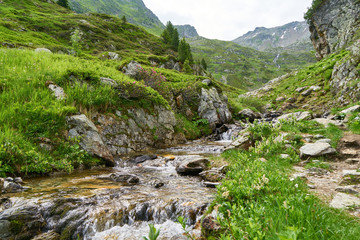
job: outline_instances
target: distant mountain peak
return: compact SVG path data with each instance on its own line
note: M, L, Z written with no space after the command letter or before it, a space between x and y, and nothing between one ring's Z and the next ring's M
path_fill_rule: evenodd
M190 24L187 24L183 25L175 25L175 29L176 27L179 33L179 36L181 37L190 38L197 37L200 35L197 32L197 31L194 26L188 25Z
M272 28L256 27L254 31L250 31L242 36L232 41L242 46L250 47L257 50L263 51L281 47L284 48L298 44L298 46L301 42L301 47L305 50L309 50L312 48L310 40L310 35L308 23L302 22L295 21L284 25Z

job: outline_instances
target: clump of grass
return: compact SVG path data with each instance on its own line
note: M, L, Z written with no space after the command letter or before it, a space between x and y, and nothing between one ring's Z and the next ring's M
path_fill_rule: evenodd
M184 116L180 114L176 114L177 122L177 126L175 127L175 131L178 132L183 133L187 139L193 140L205 135L209 135L212 132L209 125L208 121L205 119L200 119L192 121L189 120Z
M258 98L252 97L242 97L238 99L238 101L243 107L244 108L249 108L255 111L256 112L263 112L265 104L265 102L264 102Z

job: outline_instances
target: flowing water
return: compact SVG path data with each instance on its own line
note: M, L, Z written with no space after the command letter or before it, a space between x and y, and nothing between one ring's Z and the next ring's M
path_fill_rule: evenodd
M207 157L220 154L228 142L205 142L196 141L188 144L154 152L159 157L137 164L120 158L116 167L109 169L83 171L69 175L39 178L25 181L25 186L31 188L27 191L22 193L3 195L0 199L0 236L5 239L10 239L9 227L14 234L14 223L19 223L21 231L17 232L17 237L39 235L38 228L43 232L53 231L61 234L62 239L106 239L137 240L148 234L150 222L161 231L159 239L185 239L181 225L177 221L178 216L185 216L189 231L195 234L200 234L195 226L213 199L216 190L204 187L199 177L178 175L174 167L179 163L187 159L197 157ZM140 181L135 185L127 183L115 182L109 175L114 174L130 174L138 177ZM227 139L229 134L224 134Z

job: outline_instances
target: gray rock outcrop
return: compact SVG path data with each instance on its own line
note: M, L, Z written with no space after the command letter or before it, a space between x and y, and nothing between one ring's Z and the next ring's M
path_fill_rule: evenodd
M46 48L37 48L36 47L35 52L39 53L42 52L48 53L52 53L51 50L50 50Z
M216 125L221 125L229 122L232 120L232 116L230 111L229 111L227 103L223 101L222 100L219 94L215 88L211 88L208 90L204 88L203 87L201 91L200 104L198 110L199 116L204 119L207 119L211 127L214 129L216 128Z
M64 89L59 86L58 86L55 84L49 84L48 87L49 89L53 94L57 100L62 100L66 98L66 93L65 95Z
M317 8L312 17L310 24L311 39L317 52L317 58L320 59L337 50L345 46L352 38L357 29L360 19L360 5L357 0L326 0Z
M312 118L312 116L310 112L294 112L296 113L292 113L281 115L283 116L278 117L278 120L290 120L294 119L298 121L305 120L311 120Z
M137 62L135 61L131 61L127 66L122 69L123 73L128 76L136 79L137 78L139 73L142 69L141 65Z
M313 157L336 153L336 151L334 148L333 149L329 143L317 142L319 143L315 143L307 144L305 145L300 148L300 157L304 157L309 156Z
M76 115L67 117L67 121L71 128L69 131L68 135L70 138L80 140L79 145L86 151L90 154L101 158L105 160L106 164L109 166L114 166L114 160L112 155L103 141L94 123L89 120L84 114L80 115Z
M256 113L250 109L245 109L241 111L238 114L239 118L244 120L247 119L251 122L252 122L256 119L257 119L261 118L261 114L257 113Z
M340 59L338 59L334 67L330 81L331 92L336 96L336 103L344 105L348 103L348 99L360 99L359 91L360 89L360 84L355 81L359 78L358 66L360 62L360 42L354 38L360 27L360 3L356 0L324 0L314 12L310 22L311 39L315 48L317 58L321 59L341 49L346 49L351 52Z
M124 112L118 112L116 117L112 117L107 115L100 115L96 118L100 125L100 133L105 143L112 154L117 155L127 154L133 152L145 151L156 146L162 148L177 144L178 135L175 131L174 128L177 124L175 116L173 112L161 106L155 106L152 113L141 108L137 108L129 109Z

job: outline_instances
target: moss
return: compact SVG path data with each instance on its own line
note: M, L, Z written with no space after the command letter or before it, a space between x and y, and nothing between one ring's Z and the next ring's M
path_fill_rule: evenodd
M15 235L19 234L22 231L24 224L22 221L17 220L13 220L11 221L10 222L10 232Z

